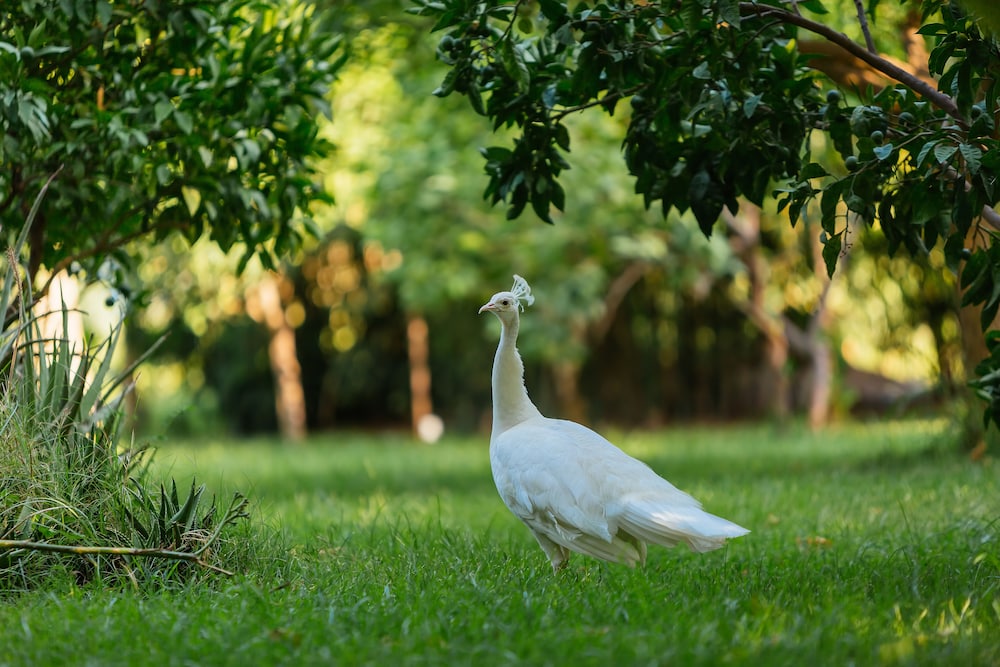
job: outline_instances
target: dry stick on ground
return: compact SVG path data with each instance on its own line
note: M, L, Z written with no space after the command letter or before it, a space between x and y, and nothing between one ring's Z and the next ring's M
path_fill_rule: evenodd
M166 549L63 545L25 540L0 540L0 552L14 551L22 549L55 553L83 555L116 555L188 561L228 576L233 576L234 573L204 561L201 556L215 543L225 526L233 523L236 519L246 517L246 511L249 501L241 494L235 494L229 508L198 550L191 552L180 552Z
M233 576L234 573L206 562L201 557L204 549L194 552L184 552L156 549L147 549L116 547L77 546L35 542L24 540L0 540L0 551L28 550L79 555L115 555L158 558L187 561L228 576Z

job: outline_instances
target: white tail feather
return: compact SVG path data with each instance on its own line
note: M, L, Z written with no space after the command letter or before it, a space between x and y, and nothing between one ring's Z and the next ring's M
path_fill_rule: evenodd
M694 506L675 506L671 508L665 508L652 503L632 502L625 507L620 525L621 529L644 541L663 546L670 547L683 542L696 552L705 552L722 547L727 539L741 536L751 532L732 522L704 511Z

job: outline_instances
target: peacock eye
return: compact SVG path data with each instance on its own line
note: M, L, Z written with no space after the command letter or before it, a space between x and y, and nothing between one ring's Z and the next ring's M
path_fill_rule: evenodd
M501 300L501 305L505 306L509 306L510 305L510 301L506 299L502 299L504 300Z

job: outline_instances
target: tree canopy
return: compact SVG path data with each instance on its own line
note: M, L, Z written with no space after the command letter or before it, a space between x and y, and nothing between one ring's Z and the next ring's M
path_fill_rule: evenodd
M486 117L494 129L511 128L510 143L484 148L488 200L506 203L511 219L530 207L543 220L552 222L552 209L564 210L576 194L561 185L571 146L566 120L576 113L597 108L614 115L628 102L622 147L624 163L647 207L692 212L707 236L725 210L736 212L744 200L760 206L773 194L793 227L804 217L817 218L822 228L823 256L830 274L846 250L848 229L855 224L880 226L893 253L903 250L914 257L940 246L951 269L961 269L964 304L982 305L981 328L989 329L1000 307L1000 258L997 174L1000 169L996 123L1000 53L997 43L961 5L945 0L903 2L930 48L924 71L889 56L875 42L873 27L889 8L876 0L857 16L856 40L826 24L827 10L847 3L816 0L795 3L706 0L610 2L419 0L416 12L436 18L435 30L442 30L437 56L450 67L436 95L464 94L475 112ZM988 336L992 356L979 366L974 384L989 404L985 418L1000 423L1000 337ZM837 77L829 66L839 58L872 75L862 84ZM807 40L825 42L833 56L806 52ZM824 136L836 155L815 151L815 137Z
M327 29L329 16L306 4L246 0L122 3L100 0L73 3L21 0L5 4L0 17L0 217L5 233L16 233L42 183L58 172L34 224L29 244L31 272L43 265L54 270L76 266L95 268L111 255L128 264L126 244L137 237L158 240L177 233L192 242L205 234L226 251L239 242L245 244L241 267L254 255L270 266L273 256L297 245L307 228L309 202L328 197L316 184L310 160L328 147L318 134L317 118L329 112L326 95L343 58L339 32Z

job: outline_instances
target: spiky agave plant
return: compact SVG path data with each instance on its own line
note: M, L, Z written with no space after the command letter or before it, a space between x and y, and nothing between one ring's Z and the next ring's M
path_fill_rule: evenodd
M75 350L68 334L68 312L65 306L48 316L62 319L62 335L43 335L28 275L18 258L44 192L43 188L14 247L0 259L0 313L3 317L0 333L0 593L43 586L57 574L70 575L78 582L128 580L137 585L143 580L173 581L200 565L219 570L207 560L224 527L246 517L246 499L238 493L224 512L204 499L204 486L192 488L186 496L179 495L175 484L152 486L148 473L148 451L123 444L122 403L133 387L129 378L156 346L125 370L113 370L112 357L121 336L122 323L115 324L105 340Z

